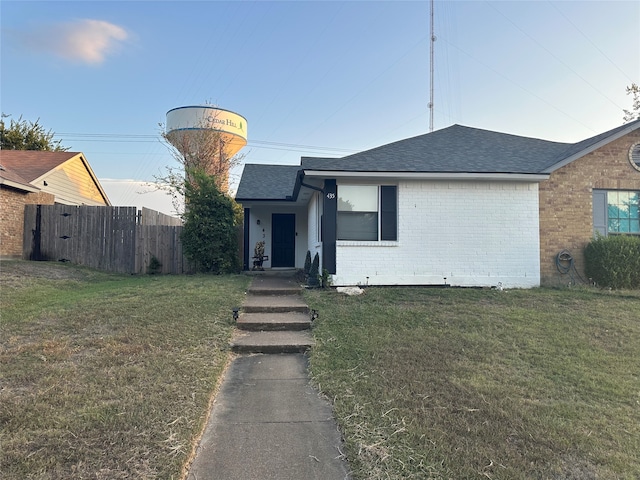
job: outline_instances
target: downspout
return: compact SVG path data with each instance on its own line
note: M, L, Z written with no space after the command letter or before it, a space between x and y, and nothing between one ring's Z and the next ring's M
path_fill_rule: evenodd
M325 269L331 274L336 274L336 220L337 206L336 183L335 179L324 181L325 188L322 188L307 184L302 181L305 172L301 170L298 175L297 183L302 186L306 187L323 194L323 201L324 221L322 224L322 235L323 239L322 246L322 257L323 269Z
M304 176L304 172L302 169L298 174L298 180L300 185L313 190L324 194L326 192L322 188L307 184L302 181L302 179Z
M324 194L326 192L322 188L303 183L301 180L300 185L308 188L319 192Z

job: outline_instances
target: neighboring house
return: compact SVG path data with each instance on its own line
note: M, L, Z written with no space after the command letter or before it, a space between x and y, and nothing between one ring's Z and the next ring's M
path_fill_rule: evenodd
M247 164L244 169L235 199L245 208L244 248L246 270L252 267L251 253L257 241L265 240L266 268L302 267L307 251L320 254L322 268L332 274L333 285L434 285L528 287L564 281L555 263L559 252L569 251L580 275L584 275L582 250L596 232L605 235L626 233L640 235L640 120L574 144L546 141L456 125L338 159L302 157L300 166Z
M0 208L2 212L0 226L0 257L21 258L23 248L24 204L51 204L109 206L109 200L82 153L72 152L59 152L0 150Z

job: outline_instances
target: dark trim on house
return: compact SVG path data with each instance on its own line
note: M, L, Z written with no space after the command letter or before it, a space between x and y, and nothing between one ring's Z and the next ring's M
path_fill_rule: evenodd
M322 268L327 270L331 274L336 274L336 251L337 229L337 186L336 179L326 179L324 182L322 234Z
M299 185L324 194L325 193L323 189L319 187L307 184L302 181L304 177L304 170L300 170L298 174L296 185ZM296 198L298 192L296 192Z
M296 176L296 181L294 185L293 193L291 197L292 201L297 201L298 196L302 185L302 179L304 175L304 171L303 170L299 170Z
M381 201L380 202L380 213L381 217L380 224L381 225L380 240L385 241L397 241L397 225L398 221L397 202L397 186L383 185L380 188Z
M249 243L250 239L249 235L250 227L250 208L244 208L243 243L243 270L247 271L251 268L249 266L250 252Z

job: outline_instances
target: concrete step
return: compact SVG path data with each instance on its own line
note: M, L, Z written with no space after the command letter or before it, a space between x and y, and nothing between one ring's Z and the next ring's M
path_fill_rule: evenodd
M285 353L302 353L306 351L314 345L314 341L310 331L306 331L250 332L237 330L231 343L232 352L241 353L262 353L266 354Z
M288 312L309 313L309 308L300 295L253 295L251 294L246 296L241 310L245 313L284 313Z
M263 295L267 296L278 295L299 295L302 289L298 286L292 286L287 288L288 287L273 288L269 287L255 288L249 287L246 292L253 295Z
M291 277L257 277L252 280L251 284L248 288L248 293L254 295L299 295L301 291L302 286Z
M293 331L306 330L310 329L311 325L310 317L307 313L297 312L290 312L286 313L242 313L237 321L237 328L250 331L269 331L288 330Z

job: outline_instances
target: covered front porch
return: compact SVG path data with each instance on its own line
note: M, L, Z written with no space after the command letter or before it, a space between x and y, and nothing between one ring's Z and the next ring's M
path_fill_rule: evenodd
M259 270L271 270L299 268L303 268L308 247L308 227L306 206L282 205L246 205L244 209L244 250L243 267L244 271ZM264 242L262 254L262 260L256 257L256 248L259 242Z

